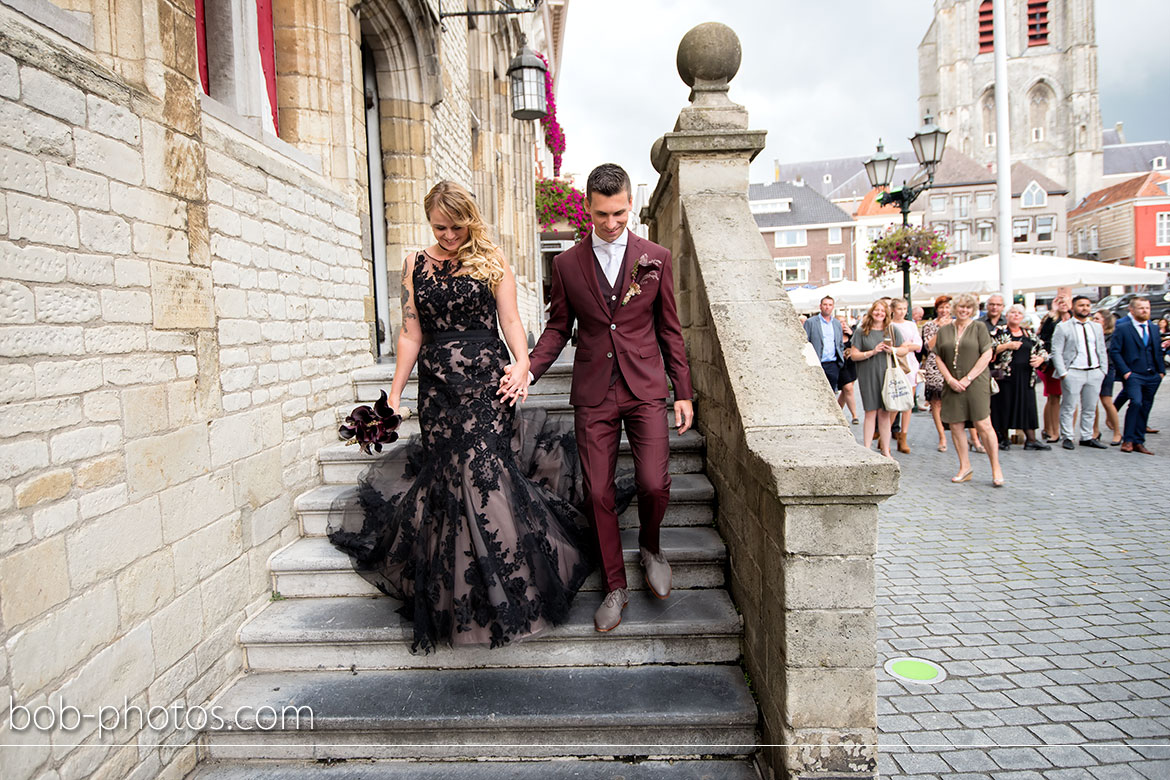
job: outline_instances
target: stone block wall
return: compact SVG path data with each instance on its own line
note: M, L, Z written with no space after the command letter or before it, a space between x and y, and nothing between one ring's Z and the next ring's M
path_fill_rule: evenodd
M370 287L353 187L342 189L287 148L268 146L201 110L188 84L169 76L161 96L99 64L95 58L0 8L0 318L0 699L26 707L69 705L90 716L101 706L199 706L242 669L235 631L269 598L268 555L298 535L290 499L318 481L314 451L336 437L334 409L352 399L348 372L371 361L364 303ZM100 734L93 719L76 730L22 728L3 711L0 756L4 777L182 777L196 761L191 730L173 723L157 731L134 724Z
M744 619L744 664L761 709L763 759L775 778L872 777L876 774L876 642L874 557L877 527L876 503L896 490L898 465L856 445L800 326L751 213L747 199L749 159L763 146L763 133L748 131L744 109L707 95L681 113L675 130L656 144L652 157L662 176L648 208L652 238L674 252L678 303L696 394L696 424L706 438L708 474L718 493L717 525L728 546L731 591Z

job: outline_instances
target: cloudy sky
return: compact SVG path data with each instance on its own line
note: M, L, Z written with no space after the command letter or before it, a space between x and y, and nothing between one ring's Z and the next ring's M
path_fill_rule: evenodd
M772 160L795 161L870 153L879 135L887 140L887 149L910 148L906 140L917 128L917 46L933 17L933 0L897 0L885 3L856 0L573 0L569 8L557 110L568 141L563 172L574 175L580 187L592 166L609 160L625 165L635 183L655 184L657 176L648 160L652 141L672 128L679 110L687 104L688 90L678 77L675 62L678 42L689 29L702 22L719 21L732 27L740 37L744 59L729 92L732 100L748 108L751 128L767 130L767 146L752 165L752 181L772 180ZM1170 3L1166 0L1105 0L1096 4L1100 100L1103 124L1124 120L1128 141L1170 138L1170 100L1166 100L1170 61L1165 32L1170 28Z

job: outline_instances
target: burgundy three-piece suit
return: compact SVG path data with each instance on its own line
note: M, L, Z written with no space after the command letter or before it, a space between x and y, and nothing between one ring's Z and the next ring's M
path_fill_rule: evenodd
M659 552L659 529L668 503L671 480L668 471L669 449L666 408L668 374L673 384L676 400L692 399L693 392L674 295L671 252L629 231L626 250L616 284L611 288L594 254L591 235L554 259L549 321L530 357L530 370L537 381L568 342L575 321L578 331L570 400L575 409L575 430L581 461L588 514L596 530L608 590L626 587L614 483L622 421L625 425L634 459L640 522L639 545L654 553ZM636 272L640 291L629 295Z

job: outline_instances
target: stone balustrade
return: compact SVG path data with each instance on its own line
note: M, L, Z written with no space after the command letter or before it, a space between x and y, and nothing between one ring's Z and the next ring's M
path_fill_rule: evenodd
M727 100L727 83L739 67L739 41L724 25L706 24L688 33L679 49L679 73L692 89L691 106L682 109L674 130L655 143L651 158L662 177L643 216L651 225L651 238L673 251L680 312L696 390L697 425L707 439L708 471L718 496L718 528L729 545L732 593L745 621L745 666L762 711L763 760L778 777L872 776L876 773L875 570L877 503L896 492L898 465L856 445L800 326L751 213L747 199L749 162L764 146L764 132L748 130L747 110Z

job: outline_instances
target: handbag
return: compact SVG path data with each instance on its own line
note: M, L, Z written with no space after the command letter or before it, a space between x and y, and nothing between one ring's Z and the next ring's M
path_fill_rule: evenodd
M882 393L882 403L886 410L899 412L908 411L913 407L914 400L913 395L905 375L899 367L891 354L887 352L888 358L888 365L884 379Z

